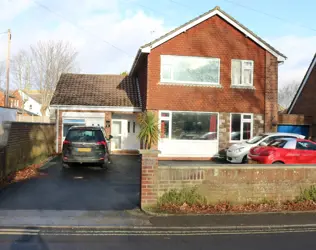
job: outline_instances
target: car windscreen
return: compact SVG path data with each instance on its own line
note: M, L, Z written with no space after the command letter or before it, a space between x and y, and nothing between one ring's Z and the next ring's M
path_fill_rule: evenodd
M273 147L280 148L284 148L284 147L287 143L289 141L285 140L274 140L268 144L268 146Z
M100 130L74 129L70 129L66 137L66 140L72 142L84 142L91 143L95 142L104 141L105 140L103 135L101 131Z
M247 141L245 142L249 144L254 144L258 142L264 138L268 136L266 135L260 135L256 136L251 139Z

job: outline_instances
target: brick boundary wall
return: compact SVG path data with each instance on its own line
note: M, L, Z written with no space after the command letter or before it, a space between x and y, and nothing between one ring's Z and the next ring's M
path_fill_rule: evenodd
M4 178L13 172L22 169L28 165L32 164L37 161L55 153L55 140L56 136L55 129L55 124L43 123L8 122L4 122L3 125L4 130L2 134L0 134L0 148L1 153L0 158L0 178Z
M158 154L161 153L157 150L139 150L139 151L141 155L141 185L140 200L141 208L155 204L157 200L157 191L156 187L157 187L158 165Z
M216 203L220 201L228 201L232 203L237 203L258 202L264 199L280 202L294 199L299 195L302 188L306 188L316 184L316 165L234 165L222 164L212 165L198 164L194 166L185 165L181 166L160 166L157 157L158 154L156 150L155 153L142 154L141 181L141 208L156 205L158 198L171 189L181 189L187 187L197 187L199 192L207 198L208 202L212 203Z

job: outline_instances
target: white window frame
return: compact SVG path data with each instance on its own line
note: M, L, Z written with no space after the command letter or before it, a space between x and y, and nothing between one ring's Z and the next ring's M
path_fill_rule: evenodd
M220 58L203 57L191 56L187 56L169 55L161 55L160 58L160 82L163 83L171 83L189 85L216 85L216 86L220 85ZM193 81L195 82L189 81L183 81L173 80L173 65L171 64L165 64L165 66L170 66L171 75L171 79L163 79L162 68L163 70L162 58L165 57L186 57L204 59L202 58L206 59L213 60L218 62L218 82L199 82Z
M177 113L175 112L182 113L199 113L216 114L217 116L217 139L215 140L210 140L213 141L219 141L219 114L218 112L214 112L192 111L176 111L164 110L160 110L159 113L159 139L163 141L165 140L182 141L193 141L191 140L185 140L173 139L171 138L172 128L172 113ZM167 137L163 138L162 139L160 133L161 131L161 121L169 121L169 131L168 129L169 135L167 139ZM161 114L164 113L169 113L169 117L162 117ZM196 141L206 141L204 140L193 140Z
M230 113L230 120L229 137L229 141L232 142L240 142L249 140L247 139L243 139L243 123L245 122L249 123L249 121L251 125L250 138L254 137L253 136L253 114L251 113ZM240 127L241 136L240 140L233 140L231 139L232 127L232 115L236 115L241 115L241 129ZM250 120L249 118L244 118L245 115L249 115L251 116Z
M253 87L254 77L254 61L252 60L248 60L232 59L231 62L231 86L236 87ZM234 61L237 61L241 63L240 82L240 84L234 84L233 81L233 66L232 66ZM246 69L251 69L252 71L251 83L249 84L243 82L244 76L244 70ZM247 66L244 64L249 63L253 64L251 66Z

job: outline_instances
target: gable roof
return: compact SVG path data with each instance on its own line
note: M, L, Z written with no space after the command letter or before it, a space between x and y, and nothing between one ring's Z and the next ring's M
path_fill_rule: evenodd
M115 75L105 75L83 74L68 74L62 74L58 83L51 102L51 105L72 105L95 106L99 106L103 107L107 106L124 107L140 107L140 103L136 79L129 76Z
M23 90L24 93L33 99L40 104L42 104L42 94L37 90Z
M290 114L296 103L296 102L300 95L312 72L315 67L316 70L316 52L311 63L300 85L290 105L288 109L288 114Z
M251 39L260 46L278 58L278 61L284 61L288 58L286 56L274 48L269 44L236 20L231 16L222 10L217 5L215 8L197 17L178 27L153 41L141 46L138 52L131 69L130 73L132 74L134 69L136 66L139 57L141 53L150 53L151 49L152 49L180 34L206 20L213 16L218 15L241 32Z

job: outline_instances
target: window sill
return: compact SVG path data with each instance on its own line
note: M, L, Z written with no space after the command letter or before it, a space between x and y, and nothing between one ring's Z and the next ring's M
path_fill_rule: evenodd
M222 88L222 85L220 84L204 83L206 84L202 83L184 83L178 82L180 83L174 82L160 82L157 84L162 85L179 86L196 87L209 87L218 88Z
M239 85L231 85L231 88L240 89L245 89L254 90L257 89L253 86Z

